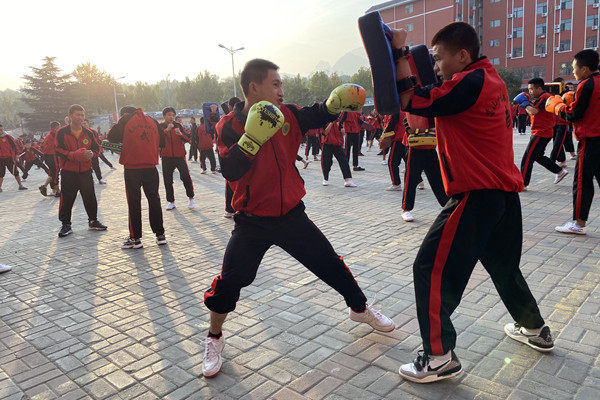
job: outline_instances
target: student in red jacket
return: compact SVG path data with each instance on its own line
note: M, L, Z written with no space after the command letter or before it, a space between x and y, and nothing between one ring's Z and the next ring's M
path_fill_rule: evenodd
M334 155L338 162L345 182L344 187L358 187L352 180L352 176L346 156L342 147L343 145L343 136L340 129L340 121L333 121L326 126L322 139L323 149L321 159L321 164L323 176L323 186L329 186L329 175L333 160Z
M310 151L312 150L313 160L318 161L319 160L318 155L319 157L320 145L320 137L322 134L322 128L317 129L312 129L307 132L306 137L307 139L305 151L305 157L308 162L308 160Z
M131 106L122 107L120 112L121 116L117 124L112 127L108 133L107 140L114 143L122 143L122 147L119 161L124 167L124 176L129 219L129 237L120 247L124 249L135 249L144 247L141 241L142 233L141 194L142 187L147 199L150 225L159 246L167 243L163 223L163 218L159 193L159 176L156 167L159 155L159 148L164 146L165 137L157 121L145 115L142 110Z
M302 199L305 194L303 181L295 167L295 160L303 136L309 129L321 127L335 120L341 111L360 109L365 101L364 89L354 85L343 85L335 89L327 101L303 108L290 104L283 104L282 82L278 72L278 66L267 60L255 59L248 62L241 73L241 84L246 101L236 104L233 111L222 118L217 125L218 147L223 175L230 183L234 192L233 199L235 227L224 255L222 270L204 296L204 303L210 311L210 328L206 339L203 363L203 375L208 378L216 376L221 369L224 344L222 329L226 316L235 309L242 288L251 284L264 255L271 246L277 245L297 259L317 276L343 296L350 309L350 320L364 322L381 331L392 331L395 327L395 323L366 304L366 298L348 268L316 225L307 217Z
M43 169L49 175L49 170L47 166L41 160L43 156L42 152L34 144L32 140L25 140L24 145L23 151L20 155L19 158L22 164L24 165L23 170L23 174L22 178L23 180L27 179L29 171L33 165Z
M19 190L26 190L27 188L22 185L16 165L17 161L18 147L14 139L4 131L4 127L0 123L0 192L2 192L2 185L5 174L5 170L8 170L15 178L18 184Z
M544 81L540 77L529 80L528 87L530 98L530 105L526 107L526 111L531 117L531 139L522 157L521 168L525 190L528 187L532 173L533 163L537 162L556 175L553 183L557 184L568 174L568 170L558 165L544 154L546 147L554 135L554 127L556 120L556 116L552 113L545 111L546 100L552 96L544 90Z
M43 196L47 196L47 186L50 185L52 191L52 195L56 197L60 197L58 181L58 177L59 173L58 168L58 164L55 153L56 141L56 131L60 128L60 124L57 120L50 123L50 131L45 135L42 146L43 159L49 170L47 179L44 184L38 188Z
M162 112L165 122L161 123L160 128L165 132L165 147L161 149L162 167L163 176L167 200L168 204L166 209L171 210L175 208L175 199L173 185L173 173L176 168L179 172L180 180L183 182L189 202L188 208L192 209L195 207L194 198L194 190L188 166L185 157L186 153L184 145L190 141L190 137L183 126L179 123L175 121L176 112L173 107L167 107Z
M197 136L197 147L200 152L200 161L202 170L201 174L205 174L207 169L206 166L206 158L210 161L211 172L216 175L216 163L215 154L213 148L213 138L211 134L207 132L205 128L204 117L200 117L200 125L196 128Z
M106 230L107 228L97 220L97 202L92 175L92 166L91 159L98 154L99 148L92 132L82 126L85 119L85 111L81 105L75 104L69 108L68 116L71 123L56 132L56 154L59 161L61 172L61 196L59 208L59 216L62 226L58 234L59 238L72 234L71 223L72 208L78 192L80 192L88 218L88 226L90 230Z
M385 138L381 141L381 146L389 149L388 168L392 184L385 190L390 191L401 191L400 165L402 160L406 158L406 139L404 122L404 112L399 109L399 112L394 114L390 118L386 120L385 130L386 136L392 135L391 137ZM388 147L387 144L388 141L392 143Z
M345 151L347 160L350 161L350 155L352 152L352 163L354 171L364 171L364 168L359 166L359 155L360 151L359 144L359 135L361 124L359 117L360 113L358 112L344 112L340 118L340 123L342 126L341 130L345 137Z
M593 179L600 177L600 85L599 56L597 52L590 49L585 49L576 54L572 63L575 78L580 81L574 94L564 96L566 105L560 97L555 96L547 107L566 121L573 123L574 132L578 142L577 160L575 170L573 184L573 219L562 226L555 227L558 232L584 235L586 224L594 195L594 186Z
M436 381L458 375L463 369L455 353L456 333L450 318L459 303L477 261L487 270L501 298L515 322L504 326L506 335L544 353L553 349L553 340L519 267L522 243L522 217L518 192L523 189L522 177L514 163L510 106L506 86L489 60L479 56L479 38L473 27L464 22L454 22L439 30L432 39L433 55L444 82L424 87L416 85L408 59L400 54L396 62L398 86L410 86L401 96L403 109L411 114L435 118L441 170L445 191L450 198L426 235L413 265L416 306L423 348L412 363L401 365L399 372L403 378L420 383ZM402 54L409 49L405 45L407 31L399 30L393 33L392 47Z

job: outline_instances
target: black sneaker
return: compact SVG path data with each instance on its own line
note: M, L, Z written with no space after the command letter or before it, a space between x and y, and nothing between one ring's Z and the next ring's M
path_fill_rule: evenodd
M138 239L128 238L121 246L122 249L136 249L144 247L140 239Z
M544 325L539 334L532 334L527 331L526 328L521 327L518 323L514 322L515 323L509 323L504 326L504 330L507 335L513 339L525 344L541 352L548 352L554 349L554 342L549 327Z
M21 178L22 180L26 180L28 177L28 173L24 173Z
M54 197L59 198L61 197L61 193L60 192L56 192L55 194L54 192Z
M364 154L362 152L357 155L361 156L364 156Z
M43 196L47 196L47 190L46 186L42 186L44 185L40 186L39 187L40 192Z
M365 171L365 169L359 166L355 166L357 167L353 167L353 171Z
M20 186L19 186L18 190L28 190L28 188L22 185Z
M73 233L72 229L70 224L63 224L58 234L59 237L64 237L69 235Z
M97 220L93 220L95 221L90 221L88 225L89 229L89 230L93 230L102 231L107 230L107 227L105 226Z
M158 245L166 245L167 243L167 241L165 236L164 234L162 235L157 235L156 237L156 241Z
M405 379L419 383L428 383L450 378L459 374L462 372L462 367L454 351L451 351L451 357L448 361L434 368L430 365L432 356L426 355L422 349L417 354L417 358L411 363L402 365L399 369L399 374Z

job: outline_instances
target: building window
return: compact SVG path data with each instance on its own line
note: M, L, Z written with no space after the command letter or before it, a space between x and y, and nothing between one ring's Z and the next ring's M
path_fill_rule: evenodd
M513 58L522 57L523 53L522 52L522 47L515 47L514 49L513 47L512 56Z
M491 20L490 23L490 27L499 27L500 25L500 21L499 19L497 20Z
M513 29L512 36L514 38L521 38L523 35L523 27L518 27Z
M591 27L598 26L598 14L594 14L592 15L588 15L586 21L586 27Z
M586 37L586 48L595 48L598 46L598 42L597 37L595 34L594 36L590 36Z
M572 9L572 0L561 0L560 8L563 10L568 9Z
M542 54L546 53L546 44L544 43L539 43L537 44L536 45L536 54Z
M410 23L406 25L406 29L409 33L410 32L414 30L414 24L412 23Z
M407 5L405 6L405 10L406 14L409 14L413 13L413 5L411 4L412 5Z
M490 47L499 47L500 45L500 40L498 39L492 39L494 40L490 40Z
M571 40L569 39L565 39L567 40L561 40L559 46L559 51L570 51L571 49Z
M547 3L545 2L543 3L537 3L536 8L536 13L538 14L547 13Z
M560 63L559 66L559 75L562 76L571 75L572 73L572 67L571 63Z
M513 11L513 18L522 18L523 16L523 7L515 7Z
M561 20L560 27L560 31L564 31L571 30L572 28L572 24L571 19L564 19L566 20Z
M540 35L548 33L547 32L547 25L546 23L536 24L536 35Z
M545 66L534 66L530 68L532 69L531 76L533 78L543 78L545 74Z
M587 5L591 5L598 4L600 1L600 0L587 0Z
M500 59L497 57L493 58L491 58L490 61L492 65L499 65L500 63Z
M497 3L501 1L499 0L490 0L490 3L494 4L492 3Z
M534 78L543 78L545 74L545 66L533 66L531 67L515 68L511 71L523 79L528 80Z

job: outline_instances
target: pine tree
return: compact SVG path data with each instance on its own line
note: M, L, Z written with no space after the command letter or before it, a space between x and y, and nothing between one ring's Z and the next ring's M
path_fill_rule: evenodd
M54 61L55 57L47 57L44 58L41 68L31 66L32 74L22 76L27 84L20 90L23 95L23 101L31 108L31 112L21 113L24 123L28 129L34 131L47 130L50 122L54 120L62 121L66 115L69 105L70 105L65 95L65 90L69 84L70 74L62 75L60 69L55 65Z

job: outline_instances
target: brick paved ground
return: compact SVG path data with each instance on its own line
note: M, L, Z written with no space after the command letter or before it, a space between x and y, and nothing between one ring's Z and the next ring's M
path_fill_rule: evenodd
M182 184L176 181L177 210L164 214L169 245L159 248L148 234L143 239L145 249L124 251L118 247L128 233L122 169L106 173L107 186L96 185L101 221L110 227L107 232L88 232L81 199L76 201L72 236L60 240L56 235L58 199L41 197L35 188L44 180L41 171L34 171L27 182L31 190L18 193L14 179L7 177L0 199L0 262L14 266L13 271L0 276L0 399L135 399L378 399L563 398L600 399L600 269L599 265L600 201L595 198L587 237L560 235L552 229L570 218L572 174L557 186L552 184L553 176L536 164L530 191L521 195L524 218L524 241L522 269L557 339L555 352L546 356L506 338L501 327L510 319L485 271L478 265L453 320L459 333L457 350L465 372L457 379L424 386L403 381L396 372L400 363L411 361L420 342L415 312L411 265L423 237L439 209L429 188L417 193L416 222L409 224L400 221L400 193L383 191L390 184L386 169L372 151L360 160L367 170L354 176L359 189L343 188L339 169L335 163L329 187L323 187L318 163L301 172L307 185L306 210L350 266L368 297L375 300L399 327L392 334L380 334L348 320L346 308L340 296L320 282L287 254L274 247L267 254L254 284L242 292L242 300L225 325L227 343L222 374L210 381L201 378L202 341L207 329L207 311L202 302L202 294L218 271L233 222L223 218L223 177L200 174L199 164L190 164L197 195L197 210L187 210ZM515 136L516 157L519 161L528 137ZM144 206L144 230L149 232Z

